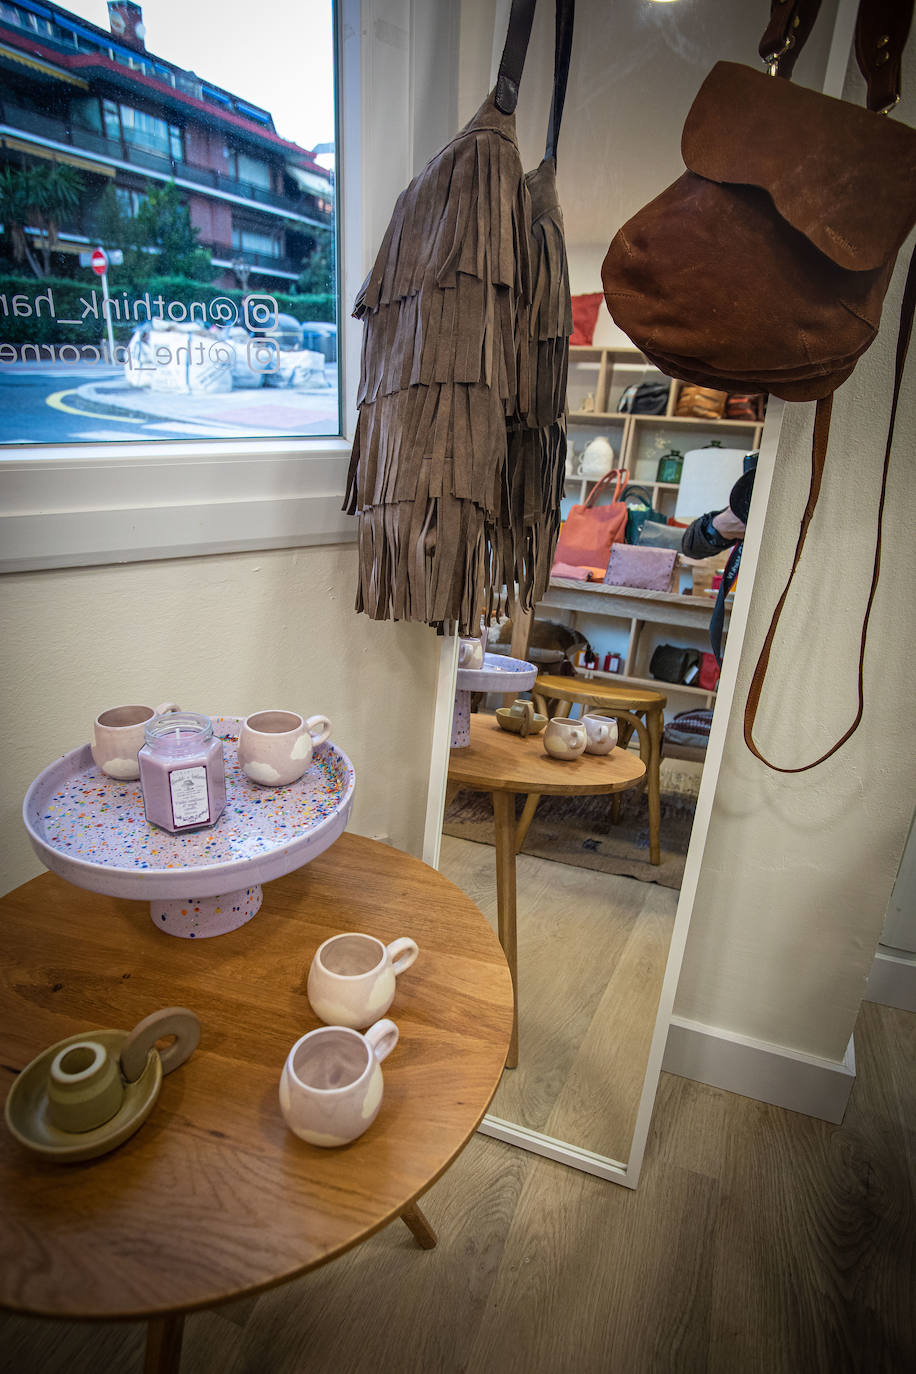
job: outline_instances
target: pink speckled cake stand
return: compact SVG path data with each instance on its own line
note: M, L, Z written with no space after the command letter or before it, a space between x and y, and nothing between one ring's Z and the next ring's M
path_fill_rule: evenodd
M145 818L140 783L111 780L94 764L88 744L70 752L45 769L28 788L22 814L33 847L45 866L79 886L108 895L149 900L152 920L161 931L184 938L204 938L232 931L254 917L262 902L261 884L302 866L326 850L345 829L351 808L356 775L347 756L330 741L316 748L310 768L301 780L285 788L261 788L251 783L239 769L236 749L240 718L229 716L214 718L214 732L224 740L227 793L226 809L215 826L176 835L150 824Z
M470 740L470 697L472 692L487 692L520 693L528 690L533 686L537 676L537 666L529 662L486 652L482 668L459 667L457 671L457 686L453 716L451 748L468 747Z

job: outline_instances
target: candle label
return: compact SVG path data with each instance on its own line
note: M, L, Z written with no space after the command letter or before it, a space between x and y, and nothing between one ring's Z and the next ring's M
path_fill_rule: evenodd
M169 775L173 818L176 829L208 823L210 819L210 812L206 768L201 766L172 770Z

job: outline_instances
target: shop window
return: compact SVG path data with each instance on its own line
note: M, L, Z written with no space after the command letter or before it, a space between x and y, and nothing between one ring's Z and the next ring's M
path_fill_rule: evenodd
M310 149L336 137L334 0L317 0L303 12L284 0L290 61L239 65L251 32L229 29L222 42L197 49L198 35L179 23L169 24L150 6L144 52L112 47L119 65L117 92L109 74L85 67L88 92L71 91L67 156L52 161L38 139L63 141L63 130L37 118L14 130L17 142L35 140L37 168L0 147L0 165L16 182L24 208L21 226L4 223L0 235L0 442L0 459L22 454L25 446L62 442L97 447L107 438L148 446L160 441L262 440L305 435L337 436L341 429L338 380L336 238L332 184L319 212L273 176L272 167L288 156L319 171ZM305 45L326 65L325 98L301 98L302 63L294 54ZM55 226L71 224L76 211L97 240L79 246L48 243ZM36 112L46 113L47 97L41 74L23 62L20 82L33 82ZM73 18L98 22L91 0L73 0ZM89 260L96 241L108 254L104 281ZM156 92L144 78L173 74L170 91ZM308 89L323 87L314 71ZM35 32L39 21L23 7Z

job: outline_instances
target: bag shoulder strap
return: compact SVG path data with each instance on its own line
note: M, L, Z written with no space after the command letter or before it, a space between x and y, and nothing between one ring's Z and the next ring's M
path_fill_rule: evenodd
M557 147L566 94L570 64L575 16L575 0L556 0L556 24L554 78L545 154L545 159L556 161Z
M883 464L872 580L861 630L857 675L858 705L854 720L838 740L816 760L797 767L779 767L761 753L753 738L753 730L770 656L780 617L799 563L820 490L826 459L832 404L832 395L817 402L812 453L811 483L789 579L774 611L751 682L744 717L744 740L750 752L773 771L784 773L801 773L814 768L835 754L859 727L864 711L864 660L869 622L880 573L883 526L889 465L902 380L916 309L916 250L909 264L900 313L892 403Z
M599 494L608 488L613 481L615 481L615 488L612 502L619 501L622 489L626 486L629 480L629 472L625 469L612 469L595 484L584 503L584 508L590 508L594 505Z
M867 85L867 108L873 111L886 113L898 102L900 93L901 60L912 20L915 0L860 0L855 27L855 49L858 64ZM760 41L758 53L773 74L790 80L796 62L817 18L821 0L772 0L769 24Z
M505 115L514 113L518 100L520 83L529 44L536 4L536 0L512 0L506 39L500 63L495 90L495 104Z

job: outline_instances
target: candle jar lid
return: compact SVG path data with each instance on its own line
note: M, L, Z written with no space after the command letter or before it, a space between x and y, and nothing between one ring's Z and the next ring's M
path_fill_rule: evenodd
M203 714L186 711L176 711L154 716L145 726L145 737L147 745L153 750L175 754L182 754L197 750L213 737L213 727L211 719Z

